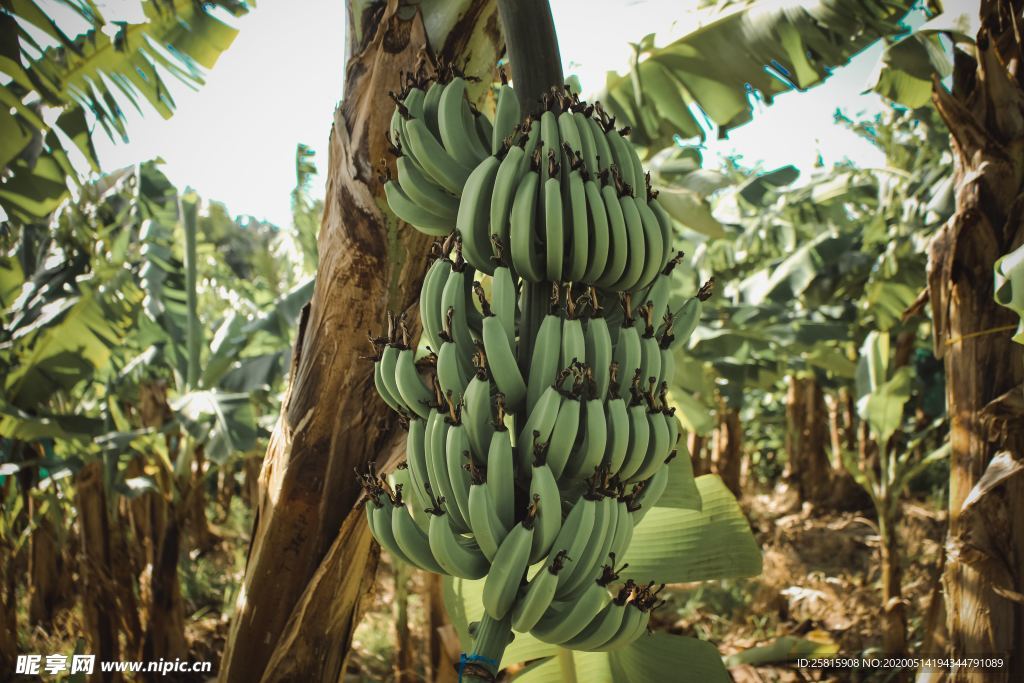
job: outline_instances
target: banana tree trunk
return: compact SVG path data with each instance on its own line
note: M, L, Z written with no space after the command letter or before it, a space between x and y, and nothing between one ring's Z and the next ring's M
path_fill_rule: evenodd
M106 491L103 479L102 462L95 461L87 464L76 474L76 502L78 510L82 583L81 591L83 616L91 653L95 654L97 659L109 661L119 659L121 652L117 619L117 597L114 591L114 554L111 545L112 533L107 506ZM98 668L94 678L105 682L122 680L121 674L114 672L99 673Z
M796 485L802 500L818 505L825 504L832 496L831 469L826 451L828 435L825 400L821 388L814 377L802 377L792 376L789 382L786 399L786 417L787 425L785 441L788 458L789 477Z
M320 261L314 294L301 317L285 400L259 479L259 495L247 566L221 668L221 681L242 682L278 680L338 681L346 658L360 601L377 563L363 513L354 507L360 493L352 472L382 457L386 445L400 443L397 421L374 392L370 365L359 359L368 352L367 332L380 332L387 310L404 311L417 299L430 239L389 217L375 169L388 152L385 135L394 105L387 92L401 90L401 73L413 70L418 60L434 55L489 78L502 46L493 0L465 0L444 3L449 12L436 14L428 37L421 13L436 12L441 0L410 6L391 0L385 3L352 2L348 3L345 96L335 115L331 133L326 201L318 242Z
M28 582L29 580L29 622L34 625L47 626L51 624L58 608L64 600L67 581L63 571L64 563L56 536L56 530L49 515L40 516L37 510L40 501L32 497L30 501L30 517L36 517L36 526L30 538Z
M723 482L738 499L741 495L742 453L742 432L737 409L724 405L719 408L719 422L713 437L713 459L716 473L720 476Z
M1022 43L1020 29L1024 24L1021 0L981 0L981 26L974 55L956 50L951 94L937 84L932 98L950 131L955 166L956 210L929 246L929 290L934 320L936 355L944 357L951 431L949 522L944 579L950 647L954 657L998 652L1009 656L1009 666L999 671L955 670L951 681L1024 681L1024 567L1024 480L1014 464L1024 457L1024 429L1017 410L1007 410L1024 378L1024 349L1010 340L1015 315L993 302L993 265L996 259L1024 242L1024 75L1021 65Z
M19 651L17 633L17 600L18 554L14 543L16 536L15 520L10 518L4 521L13 527L0 536L0 662L11 664ZM16 486L13 477L7 477L0 487L0 499L6 500L10 490Z

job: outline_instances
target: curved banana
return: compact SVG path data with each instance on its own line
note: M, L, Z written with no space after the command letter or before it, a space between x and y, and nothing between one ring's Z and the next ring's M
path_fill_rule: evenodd
M654 476L659 470L664 468L665 462L670 453L668 421L660 410L648 411L649 439L646 457L640 467L629 479L627 483L644 481Z
M421 418L426 419L430 412L430 407L434 401L435 396L433 391L424 384L416 368L414 361L415 351L411 349L403 349L399 351L395 369L395 383L403 402L410 410Z
M419 311L424 334L428 345L436 354L440 351L444 317L442 309L442 295L444 286L451 271L451 262L446 258L442 257L435 260L430 266L425 275L419 298Z
M414 493L414 499L418 504L429 505L430 497L427 491L427 484L429 484L429 476L427 467L425 438L427 421L431 418L436 418L437 411L431 411L427 419L411 419L409 423L406 446L406 460Z
M563 397L559 391L553 386L549 386L539 399L525 422L517 440L518 459L521 467L528 467L533 460L534 453L538 446L549 442Z
M561 477L569 460L580 429L580 420L581 402L578 396L568 395L562 399L548 442L547 464L555 480Z
M616 163L615 158L608 143L604 129L592 118L588 118L587 121L593 135L595 146L595 154L598 168L594 171L594 175L609 170L611 164Z
M631 380L636 370L640 368L641 352L640 338L635 323L631 318L627 318L619 332L619 337L614 349L613 358L618 365L620 382L619 391L619 396L625 399L631 398Z
M605 132L605 138L622 181L629 186L631 196L636 193L638 182L642 182L642 178L638 180L634 175L634 167L631 157L633 153L630 142L623 137L618 131L612 129Z
M430 84L425 93L423 104L423 113L422 117L428 128L435 138L440 138L440 132L438 124L438 114L439 102L445 86L436 80Z
M535 532L534 514L531 510L521 523L516 525L503 540L495 556L483 587L482 600L486 612L492 619L502 619L508 614L515 602L518 591L527 569L533 536Z
M442 292L442 311L446 320L446 329L457 348L457 356L463 364L463 369L468 375L472 370L471 359L476 348L470 330L468 318L468 309L473 307L471 302L466 295L467 286L466 279L472 279L472 273L467 273L463 264L457 256ZM451 314L450 324L447 321L450 310Z
M673 338L670 344L671 348L675 348L688 341L699 322L702 314L702 302L698 297L694 296L684 302L680 308L673 316Z
M437 354L437 380L443 395L451 393L454 401L458 402L462 400L467 386L469 382L469 378L463 368L467 362L460 356L460 352L455 343L448 341L443 341Z
M430 518L428 532L430 547L435 559L448 575L470 580L480 579L488 574L490 564L475 542L468 541L457 534L449 520L448 514L434 511Z
M492 238L496 235L503 245L510 245L510 216L514 198L522 176L520 172L522 159L525 152L523 148L514 144L508 151L500 162L494 179L493 190L490 196L488 230Z
M488 156L475 168L466 181L460 200L456 223L456 229L461 236L463 249L466 260L476 269L489 274L493 271L489 224L491 197L499 164L497 157Z
M580 633L601 611L611 601L611 597L606 588L595 581L573 603L569 610L546 614L535 626L531 631L531 635L546 643L558 645L563 643Z
M559 552L530 580L523 596L516 602L512 612L512 629L521 633L529 632L536 624L547 610L553 601L557 584L557 578L564 567L565 553Z
M497 315L485 316L483 323L483 343L491 374L498 391L504 394L508 411L514 412L519 409L526 397L527 388L517 363L513 345L509 343L504 326Z
M404 122L405 137L403 139L416 160L430 177L436 182L454 195L459 196L466 181L475 165L469 166L462 164L449 154L422 120L411 119Z
M626 611L625 604L620 604L616 597L578 634L563 643L565 648L582 651L587 651L600 646L609 641L620 630Z
M397 159L396 163L399 185L411 201L445 220L449 226L456 220L459 204L459 199L443 189L424 174L419 165L406 156L402 156Z
M628 411L625 401L620 397L611 395L605 407L608 430L607 442L602 462L607 467L610 474L616 476L625 460L629 444L629 420Z
M643 229L646 254L646 262L638 281L635 287L645 287L649 285L665 266L668 260L670 246L664 242L658 220L647 204L646 197L642 195L633 199L634 204L640 217Z
M552 173L555 167L549 165L549 159L558 159L561 152L561 141L558 129L557 117L552 111L548 110L543 112L540 118L540 141L539 145L541 150L541 176L545 181L550 178L560 176Z
M397 398L391 394L391 391L384 379L384 366L381 359L374 361L374 383L378 394L393 411L400 412L407 412L407 409L401 401L399 395ZM392 383L394 376L393 366L390 372Z
M413 201L400 185L391 179L384 183L385 194L389 208L401 220L411 225L421 232L433 236L443 236L449 234L452 229L452 221L429 210Z
M382 548L386 550L399 560L412 563L397 544L392 531L392 513L397 506L387 499L380 503L371 500L366 502L367 521L372 535Z
M607 323L599 308L587 322L584 332L584 351L587 363L592 370L594 385L594 392L599 399L603 400L607 397L610 381L610 365L612 361L613 348Z
M512 263L517 273L527 282L541 282L544 278L544 270L543 259L536 249L535 230L536 209L540 178L537 170L532 164L528 171L524 174L517 188L511 211L509 225L509 235Z
M587 225L589 231L588 240L587 265L581 280L588 283L597 283L605 271L609 256L610 242L610 229L608 215L600 189L596 181L589 177L584 180L584 191L588 218Z
M499 89L492 132L491 145L491 153L496 155L502 147L506 138L514 134L521 119L521 111L518 98L513 89L504 82L504 72L502 72L503 82Z
M437 501L448 503L448 514L459 533L469 532L469 526L459 511L456 501L456 497L449 474L447 452L447 437L450 426L448 419L443 417L435 420L432 426L425 434L428 471L431 488L428 493L439 497Z
M510 348L514 351L516 339L516 320L517 292L515 280L509 268L504 266L497 266L492 274L491 293L491 308L505 333Z
M586 193L584 183L581 173L578 169L570 171L568 178L568 203L566 207L566 214L572 219L566 223L570 233L568 242L569 250L567 261L567 269L564 275L565 279L574 282L581 282L587 270L590 253L589 248L590 231L588 217Z
M596 502L594 518L593 531L588 543L575 561L567 576L560 579L556 597L560 600L567 600L578 594L581 589L585 589L588 583L597 578L598 570L606 557L605 547L610 544L610 536L614 533L613 498L603 498Z
M423 570L439 574L445 573L444 569L436 561L431 550L427 533L418 526L406 506L398 506L392 516L392 529L395 540L399 547L412 564Z
M639 524L650 509L657 505L667 486L669 475L669 467L662 462L662 465L646 483L643 489L633 502L633 510L630 515L633 525Z
M597 153L592 129L588 123L585 114L578 111L573 114L580 140L580 144L584 167L590 176L595 176L599 171L597 160Z
M558 115L557 122L560 140L563 143L568 144L573 153L582 155L583 149L580 133L573 114L571 111L564 111Z
M475 461L483 464L494 429L491 396L491 383L485 367L479 367L476 373L467 386L464 397L464 403L462 411L462 419L468 439L470 449Z
M480 144L475 129L475 122L466 97L466 80L460 77L455 77L445 86L438 104L438 125L441 139L446 150L461 164L471 168L477 165L487 154Z
M604 457L608 434L608 428L606 420L604 400L600 398L593 398L583 403L583 410L584 418L581 423L582 442L578 448L574 450L568 465L562 474L562 478L587 478L593 476L595 470L601 463Z
M629 423L629 442L626 458L618 473L620 480L628 481L638 472L645 461L647 455L650 438L650 424L647 418L647 406L641 402L628 407Z
M530 361L529 374L527 384L527 415L531 414L541 395L546 392L558 375L561 350L562 321L557 315L549 314L543 318L536 337L533 356Z
M501 543L507 534L509 529L503 525L497 513L496 507L487 482L473 483L470 489L468 501L469 511L469 519L473 534L484 555L489 561L493 560Z
M622 207L615 189L613 185L605 185L600 189L607 217L609 229L609 254L605 270L596 283L602 287L609 288L620 280L625 272L630 251L629 239Z
M590 362L586 355L586 345L582 322L578 317L567 318L562 321L561 350L559 361L559 365L564 368L575 362Z
M546 281L561 282L565 244L564 243L563 210L560 179L557 175L547 179L544 183L543 190L544 237L546 260Z
M639 635L646 626L645 614L632 602L627 602L623 607L623 614L621 624L618 631L604 643L590 648L590 651L610 651L622 648L632 643Z
M576 561L583 558L587 545L592 542L594 534L598 532L595 526L597 520L596 513L601 501L585 493L572 507L552 547L559 552L564 551L568 560L576 567ZM564 587L574 572L567 571L559 574L556 584L556 588Z
M629 251L627 265L622 277L618 281L611 285L611 289L622 291L632 290L637 284L643 272L647 257L647 245L642 221L635 200L628 195L623 195L619 200L625 222Z
M504 527L511 528L514 522L515 487L514 470L514 455L509 431L501 424L493 434L487 456L486 478L498 517Z
M470 460L470 448L465 421L453 425L447 430L444 456L447 475L451 490L452 498L447 499L447 507L454 524L461 530L463 526L471 528L468 500L472 478L465 466Z
M659 386L663 378L662 372L661 353L661 349L658 340L654 337L653 328L649 327L640 338L640 362L639 366L642 371L642 377L646 378L648 382L654 381L655 386Z
M545 462L534 463L531 472L529 493L536 506L536 526L529 555L529 563L534 564L549 553L561 527L562 521L562 513L560 495L556 480L551 470Z

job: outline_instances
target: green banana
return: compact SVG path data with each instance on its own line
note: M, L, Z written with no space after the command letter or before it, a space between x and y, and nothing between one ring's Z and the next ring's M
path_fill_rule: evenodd
M548 314L543 319L537 333L533 356L530 361L529 374L527 384L527 413L531 414L541 395L547 390L558 375L561 350L562 321L557 315Z
M568 465L562 474L562 478L587 478L593 476L595 470L601 463L604 456L608 432L608 428L606 420L604 400L595 396L584 403L582 407L584 418L581 423L582 440L578 448L574 450Z
M588 218L587 225L589 231L587 265L581 280L588 283L597 283L601 278L608 262L611 241L609 221L608 215L599 185L592 178L586 177L584 181L584 191Z
M413 201L401 186L393 180L389 180L384 183L385 194L389 208L401 220L413 226L421 232L433 236L443 236L449 234L452 229L452 221L429 210Z
M411 119L404 122L405 142L415 159L428 175L436 182L454 195L459 196L465 183L476 164L468 166L461 163L448 153L422 120Z
M560 478L567 465L580 429L580 420L581 402L578 396L570 393L561 402L548 443L547 458L547 464L555 479Z
M387 497L382 504L371 500L366 503L367 520L371 533L381 547L393 555L396 559L412 563L402 551L395 540L392 530L391 521L393 511L396 507Z
M572 220L566 222L570 232L570 237L567 269L564 275L565 279L574 282L582 281L588 267L590 230L588 218L586 192L583 179L579 168L569 171L568 182L568 201L566 205L566 213Z
M385 381L384 376L384 366L381 358L374 362L374 381L375 387L379 395L390 408L398 412L407 412L407 409L401 401L399 395L397 398L391 394L388 385ZM393 382L394 373L392 368L390 376Z
M456 223L456 228L462 239L463 250L467 261L475 268L488 274L493 272L493 266L489 227L489 218L491 198L499 165L497 157L488 156L475 168L466 181L460 200Z
M460 352L456 344L450 341L443 341L437 354L437 380L443 395L452 394L453 400L457 402L462 400L467 386L469 382L469 378L463 368L466 363L460 356Z
M561 152L561 141L558 129L557 117L552 111L548 110L543 112L540 118L540 125L541 173L541 177L546 180L553 177L558 177L555 167L549 164L549 160L557 159Z
M511 530L502 542L491 565L491 569L486 578L482 593L482 600L485 612L493 619L502 619L508 614L515 602L518 591L527 569L532 541L535 531L534 522L536 511L532 505L525 518Z
M449 228L456 219L459 205L459 199L446 191L425 175L416 162L406 156L400 156L396 162L399 185L410 200L446 221Z
M515 350L516 334L516 321L517 293L515 280L509 268L504 266L497 266L492 274L491 293L491 307L495 316L500 323L505 333L510 349Z
M546 180L543 187L544 228L544 238L546 258L546 280L553 282L561 282L565 246L564 242L563 211L560 179L555 175Z
M490 564L474 541L469 541L458 535L449 520L449 515L442 511L434 511L431 515L428 532L430 547L435 559L447 574L469 580L481 579L488 574Z
M509 528L513 525L514 519L515 486L514 473L514 455L509 432L501 422L492 436L487 456L486 478L498 517L504 527ZM501 403L499 400L499 415L501 411Z
M503 525L497 513L496 506L487 483L481 482L471 485L468 499L469 519L473 533L484 555L489 561L493 561L498 549L510 529Z
M463 365L463 369L468 375L472 370L471 360L475 349L475 344L471 334L468 318L468 309L473 308L472 303L466 295L467 286L466 279L472 279L472 272L467 273L464 263L461 259L461 255L457 252L456 259L453 263L451 272L442 291L442 311L446 318L447 330L458 351L458 355ZM452 312L450 322L447 321L448 312Z
M531 631L532 635L543 642L557 645L565 642L580 633L601 611L610 602L611 598L606 588L595 581L574 601L570 608L563 611L546 613Z
M466 98L466 80L460 77L455 77L445 87L438 104L438 123L441 140L445 149L461 164L473 169L487 154L480 144L475 131L475 123Z
M459 533L465 533L469 531L469 525L462 516L455 501L456 497L449 474L447 453L448 433L451 426L447 418L435 419L431 429L426 431L426 451L429 479L432 488L428 491L434 495L439 496L443 502L449 502L449 516Z
M464 419L461 422L451 425L447 432L444 456L447 475L453 497L446 500L448 509L460 530L465 526L471 528L468 500L470 487L472 480L470 472L463 466L470 462L470 444L467 434L466 423Z
M600 645L591 647L589 651L610 651L622 648L632 643L639 635L642 628L646 627L645 614L632 602L628 602L623 607L623 614L621 624L616 634Z
M607 467L610 474L614 475L618 473L625 461L629 443L629 420L628 411L625 401L620 397L610 395L605 407L608 432L606 446L602 462Z
M599 307L587 322L584 332L584 354L592 371L594 385L594 392L597 398L604 400L608 393L610 378L610 365L612 361L613 348L607 323Z
M432 553L427 533L418 526L405 506L396 507L392 517L392 532L399 547L412 564L426 571L441 574L446 572L435 559Z
M436 259L427 270L421 290L419 301L419 309L423 332L430 347L435 353L439 353L441 345L441 332L443 328L444 316L441 306L443 289L451 270L451 262L446 258L442 257Z
M566 556L576 567L576 561L583 558L586 549L593 539L593 535L599 533L595 525L597 521L596 513L600 504L599 500L585 493L572 507L552 547L560 551L566 552ZM564 587L574 572L567 571L559 574L556 584L556 588Z
M672 339L670 343L670 348L675 348L688 341L699 322L702 314L702 302L699 297L694 296L684 302L680 308L673 316Z
M642 401L628 407L629 423L629 442L626 458L618 473L619 480L626 481L632 478L635 473L639 471L646 458L650 439L650 426L647 416L647 406Z
M565 648L582 651L587 651L600 646L611 639L621 628L626 609L624 604L619 604L617 597L611 601L581 632L563 643Z
M648 410L649 439L647 454L638 470L628 479L626 483L644 481L653 476L658 471L664 467L665 461L670 452L669 439L669 430L667 418L658 410Z
M597 162L597 168L594 172L594 176L610 169L611 164L615 163L615 158L608 143L604 130L601 127L593 118L588 118L587 121L593 135L595 146L595 155Z
M567 600L573 597L591 581L596 578L598 570L606 556L605 548L609 545L610 537L614 533L613 498L601 498L595 505L593 531L582 553L575 559L574 564L567 576L560 579L556 597L560 600Z
M510 215L510 235L511 255L513 266L520 277L529 282L541 282L544 278L543 258L537 253L534 227L539 184L540 180L538 171L534 163L523 176L517 188Z
M560 141L564 144L568 144L573 154L579 154L582 156L583 150L581 136L574 117L572 111L564 111L558 115L557 120Z
M646 256L646 263L635 287L645 287L649 285L665 266L668 261L670 246L664 242L657 218L648 206L644 196L632 199L640 217L644 233Z
M470 448L475 460L480 463L484 461L494 429L491 396L491 384L486 367L481 360L476 373L467 386L464 397L464 403L462 413L462 419L469 442Z
M399 351L395 369L395 384L404 404L414 413L424 419L428 416L435 397L434 392L424 384L416 368L414 361L415 350L410 349L403 349Z
M582 112L577 111L573 115L580 140L580 144L584 163L584 167L590 176L595 176L599 171L597 160L597 151L595 145L594 135L586 117Z
M510 344L500 319L495 315L488 315L483 319L483 345L488 361L490 372L498 391L504 394L508 411L517 411L526 398L527 388L515 358L514 345Z
M568 317L562 321L561 348L559 363L561 367L567 367L576 362L583 363L590 360L586 355L586 345L582 322L579 318ZM567 299L571 294L571 290L567 290Z
M530 412L517 440L518 459L521 466L525 468L531 463L535 451L539 446L549 442L563 398L558 388L551 384L540 397Z
M534 564L549 553L561 527L562 513L560 495L556 480L548 464L538 457L531 469L529 493L537 508L536 526L529 555L529 563Z
M523 596L516 602L512 612L512 628L516 631L522 633L528 632L533 628L550 606L555 594L558 577L563 568L566 557L565 551L560 551L530 580Z
M409 421L409 425L406 444L406 460L414 492L414 497L416 501L426 504L430 499L426 486L429 482L429 476L427 467L425 438L427 421L431 418L436 419L437 411L431 411L427 419L413 419Z
M499 239L503 245L510 245L510 216L515 196L522 176L520 172L522 159L525 152L521 146L513 145L508 151L500 162L494 179L493 190L490 196L489 215L488 223L490 235Z
M631 386L630 379L636 370L640 368L641 352L640 338L633 319L628 316L619 332L619 337L614 349L613 358L618 365L619 375L623 380L619 389L619 396L625 399L631 396Z
M635 194L639 181L634 176L634 166L630 157L633 153L629 142L617 131L612 129L605 132L605 138L623 183L629 186L629 196Z
M625 222L629 254L626 268L622 276L618 281L611 285L611 289L621 291L632 290L637 284L643 272L647 257L647 246L643 225L634 199L628 195L623 195L619 200Z
M502 84L499 88L497 99L491 142L491 154L497 154L507 137L513 135L521 119L521 111L518 98L513 89L506 83L502 72Z
M609 255L605 271L595 283L608 289L620 280L625 272L630 251L629 238L622 207L615 189L613 185L605 185L600 189L607 217L609 229Z
M445 86L436 80L430 84L425 93L423 104L423 118L428 128L435 138L440 138L440 133L438 122L438 114L439 102Z

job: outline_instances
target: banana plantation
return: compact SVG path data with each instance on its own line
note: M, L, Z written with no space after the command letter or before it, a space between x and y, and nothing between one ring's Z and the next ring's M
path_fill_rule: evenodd
M243 42L267 8L248 0L0 0L0 164L0 681L449 682L593 683L819 681L1007 682L1024 680L1024 1L1014 0L748 0L615 3L530 0L349 0L336 38L340 100L309 139L289 139L288 213L271 221L213 194L156 154L118 166L108 150L147 136L173 150L161 131L191 110L226 118L206 96ZM875 63L864 94L875 106L835 111L815 162L766 163L739 143L746 128L769 138L799 134L764 123L775 107L810 101L871 54ZM580 70L580 35L621 20L621 67L596 80ZM256 103L245 112L269 132L256 148L295 130ZM305 0L287 9L314 21L330 3ZM841 138L868 156L836 153Z

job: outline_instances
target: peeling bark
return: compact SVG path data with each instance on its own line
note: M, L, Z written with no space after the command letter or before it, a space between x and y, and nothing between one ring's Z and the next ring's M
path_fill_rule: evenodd
M431 54L431 45L442 58L461 64L469 60L470 69L487 76L501 51L494 4L486 0L468 1L445 36L428 36L418 9L392 0L386 3L349 4L350 54L345 73L345 98L335 113L331 135L325 208L318 240L320 259L314 295L302 314L283 409L263 463L249 557L220 674L222 681L295 680L337 682L348 650L364 581L372 579L376 561L363 513L353 507L360 493L351 472L380 457L399 436L396 420L374 390L370 366L358 358L367 352L366 334L380 329L387 309L405 311L416 299L425 268L429 239L388 215L374 166L387 154L385 134L394 106L386 93L400 89L400 74Z
M1010 340L1011 333L993 331L1015 323L1013 313L993 302L993 265L996 259L1024 242L1024 87L1021 0L981 0L981 27L974 56L958 49L955 55L952 93L936 84L932 100L951 132L957 210L929 245L928 284L934 323L936 355L944 358L950 419L951 465L946 569L943 576L951 654L958 656L1002 653L1010 656L1010 667L1001 671L959 670L950 676L953 681L1024 681L1024 604L1006 596L1024 594L1024 481L1016 473L983 490L977 488L995 462L997 452L1004 451L1010 460L1024 459L1024 430L993 430L985 421L986 410L999 398L1017 389L1024 378L1024 349Z

